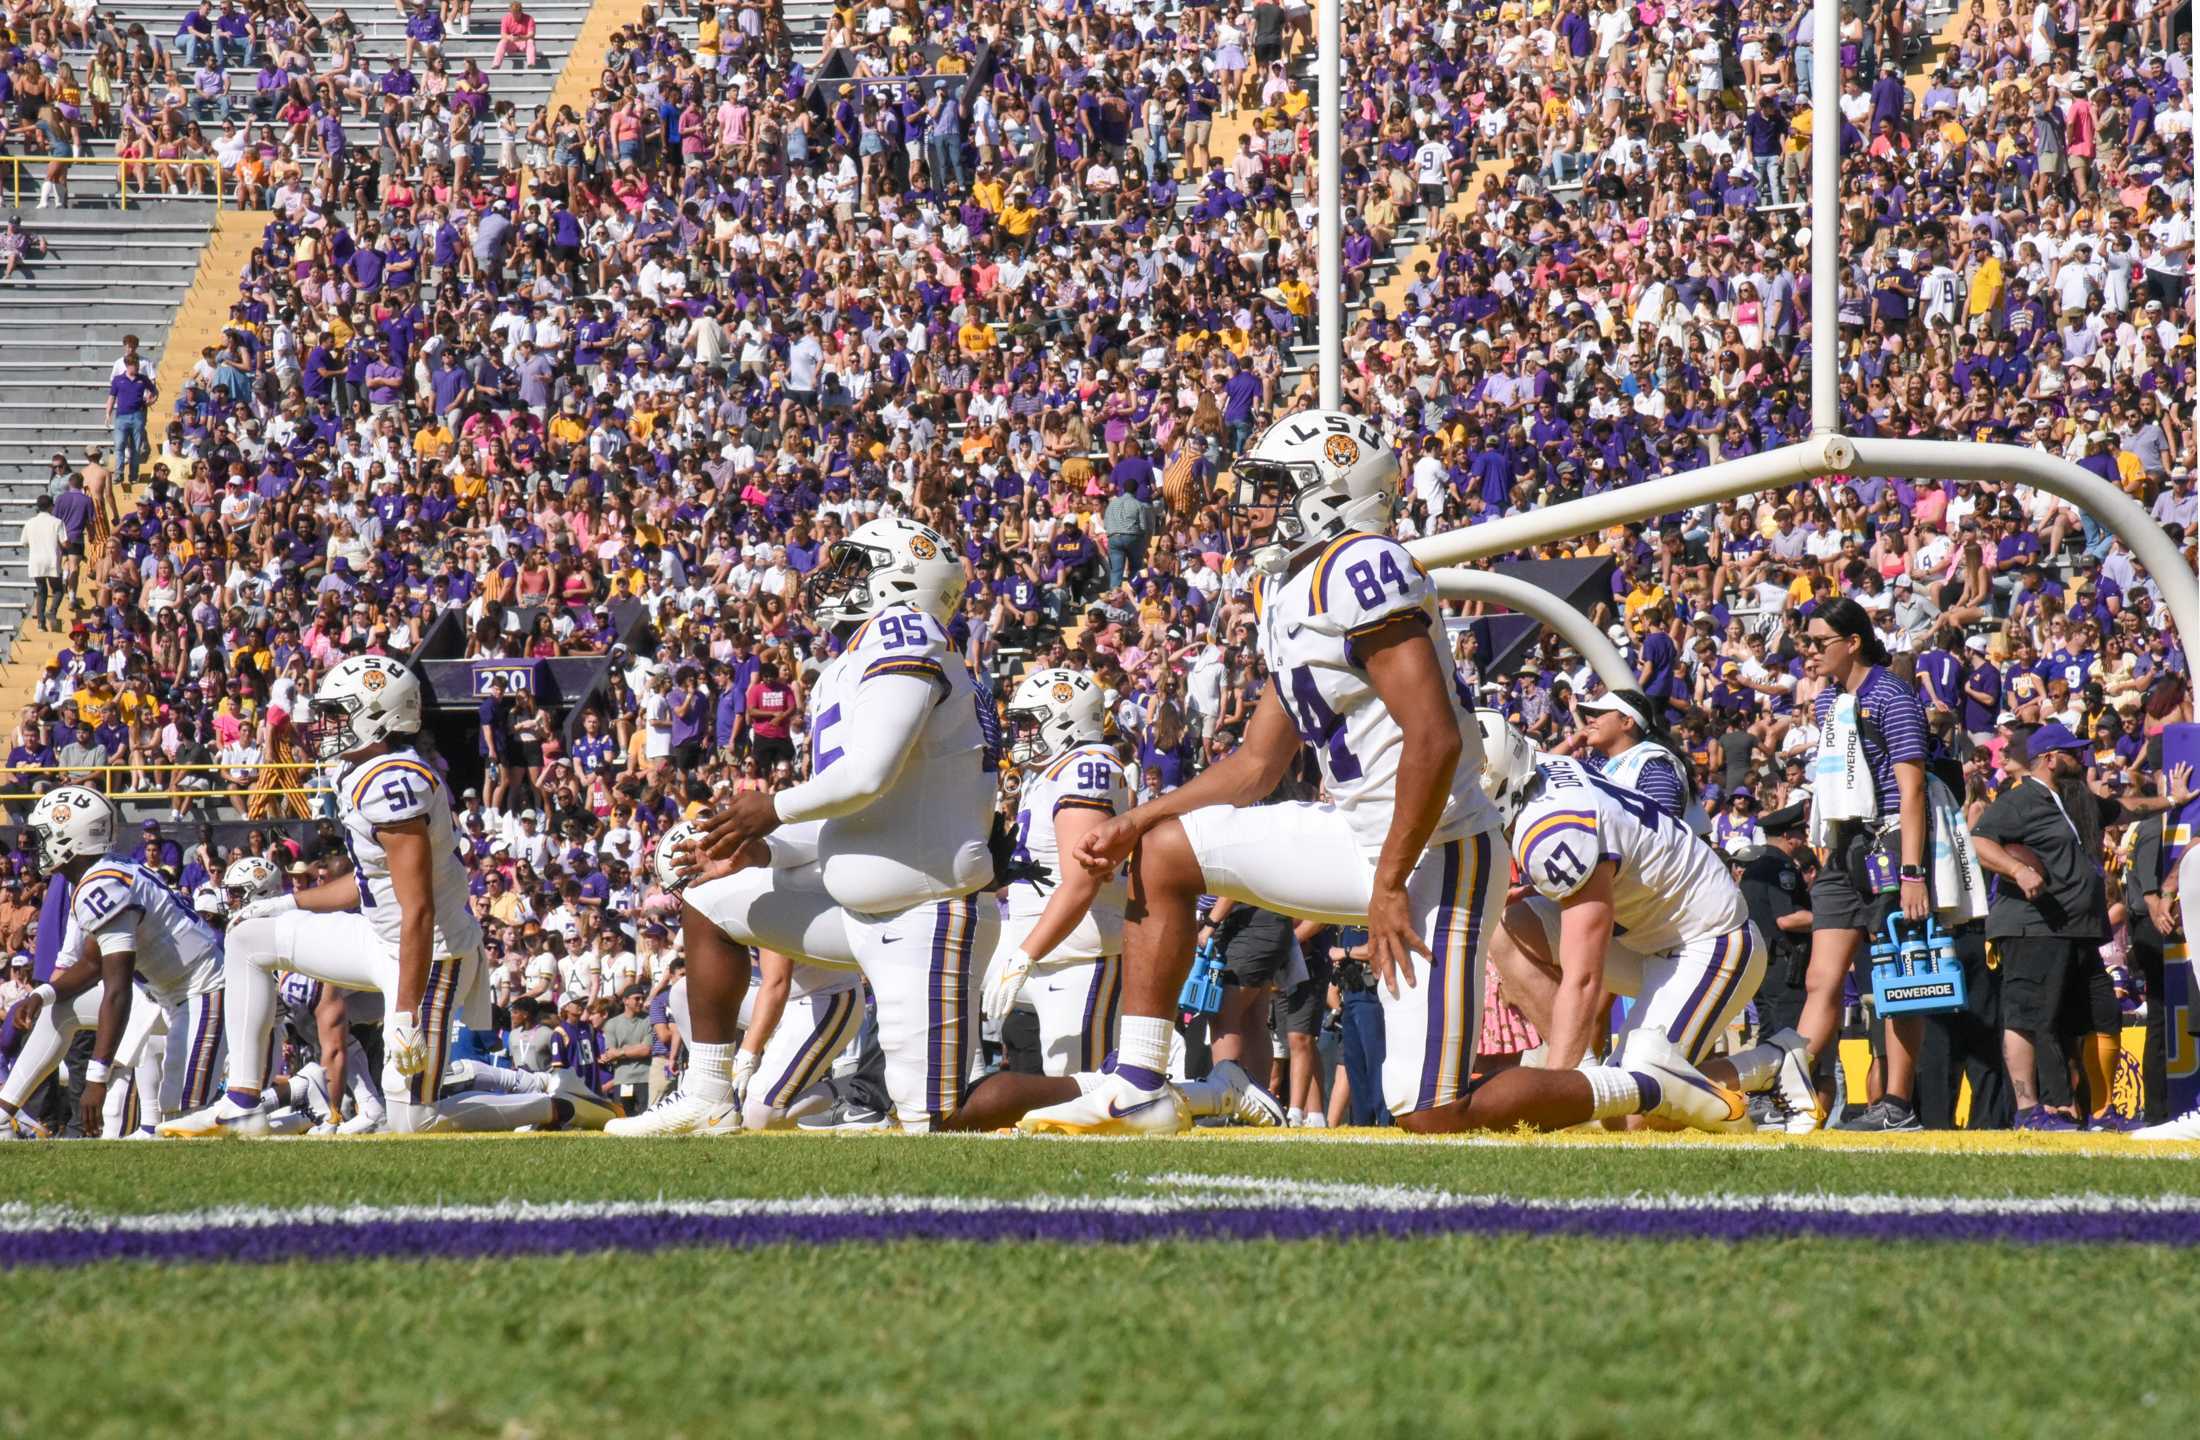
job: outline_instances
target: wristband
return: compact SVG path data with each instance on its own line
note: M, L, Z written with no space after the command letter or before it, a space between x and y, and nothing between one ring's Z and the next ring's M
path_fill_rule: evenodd
M57 1003L57 994L53 986L49 983L44 983L33 988L32 997L37 998L43 1006L51 1006Z
M86 1062L84 1069L84 1079L86 1084L104 1084L109 1081L111 1071L109 1062L96 1059L91 1059Z
M1923 864L1902 864L1899 869L1899 878L1904 881L1922 881L1927 878Z

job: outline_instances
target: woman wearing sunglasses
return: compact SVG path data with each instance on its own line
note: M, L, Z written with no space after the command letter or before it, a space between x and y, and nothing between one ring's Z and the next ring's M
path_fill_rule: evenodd
M1822 770L1814 799L1812 840L1822 847L1823 862L1811 889L1812 941L1804 1007L1797 1027L1809 1043L1813 1064L1838 1038L1843 978L1866 952L1867 935L1879 933L1897 910L1910 922L1924 921L1932 911L1927 876L1930 814L1927 793L1927 731L1924 710L1912 687L1886 668L1889 656L1864 608L1846 597L1830 601L1812 613L1799 642L1813 674L1826 682L1814 703L1822 750L1840 729L1834 713L1845 697L1853 697L1853 724L1867 775L1856 775L1858 791L1868 786L1871 803L1837 807L1828 802L1830 783ZM1842 1129L1911 1130L1920 1128L1913 1104L1916 1061L1923 1023L1915 1016L1887 1020L1883 1095L1861 1114L1843 1121ZM1871 818L1823 819L1841 809L1868 809ZM1869 971L1858 975L1859 987L1869 993Z

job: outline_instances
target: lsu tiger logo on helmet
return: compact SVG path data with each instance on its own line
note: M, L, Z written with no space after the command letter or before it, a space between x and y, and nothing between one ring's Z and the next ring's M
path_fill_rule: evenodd
M1344 435L1331 435L1326 441L1324 447L1325 459L1332 465L1341 469L1347 469L1357 462L1359 455L1358 448L1350 438Z

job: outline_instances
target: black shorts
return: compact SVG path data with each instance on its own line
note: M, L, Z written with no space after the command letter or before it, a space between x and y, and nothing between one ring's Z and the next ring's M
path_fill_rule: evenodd
M1286 994L1278 993L1272 1001L1272 1025L1278 1036L1296 1035L1315 1036L1325 1009L1325 984L1311 979L1302 983Z
M782 760L792 763L795 758L795 750L790 738L782 736L753 735L752 739L751 752L758 760L761 769L768 772L773 765Z
M1877 935L1900 902L1897 891L1875 894L1867 890L1866 861L1875 844L1869 833L1857 827L1828 851L1809 891L1814 931L1829 929L1860 930ZM1868 991L1868 967L1862 974Z
M2005 1028L2034 1034L2045 1031L2067 1038L2092 1033L2119 1034L2123 1021L2112 983L2099 956L2099 942L2051 937L2016 937L1994 941L2000 959L2002 1024Z
M1285 943L1279 945L1233 942L1224 949L1223 984L1252 988L1260 988L1275 985L1289 969L1291 950L1287 935Z

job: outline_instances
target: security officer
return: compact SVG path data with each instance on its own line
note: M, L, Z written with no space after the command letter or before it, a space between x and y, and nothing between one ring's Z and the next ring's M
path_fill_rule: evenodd
M1796 1025L1804 1002L1804 980L1809 958L1812 917L1807 884L1800 864L1806 856L1807 801L1800 801L1759 817L1766 843L1741 857L1738 877L1751 920L1770 946L1770 961L1756 999L1761 1034Z

